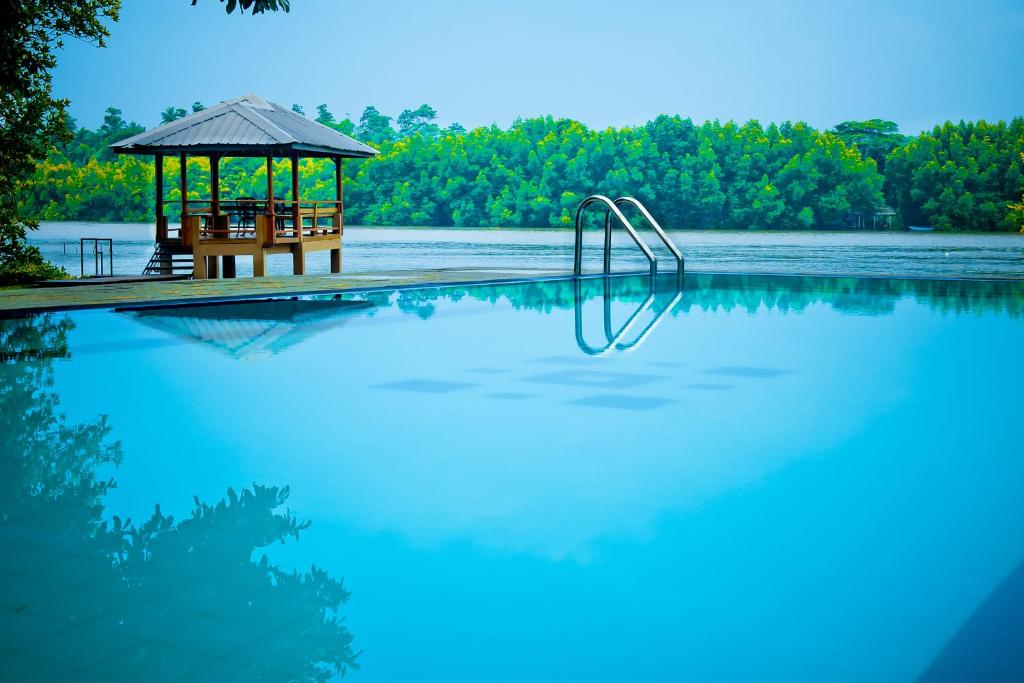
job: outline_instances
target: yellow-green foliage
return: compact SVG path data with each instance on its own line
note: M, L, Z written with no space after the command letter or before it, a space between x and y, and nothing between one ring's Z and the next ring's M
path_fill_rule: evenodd
M945 230L1018 230L1021 223L1020 215L1009 203L1015 201L1024 187L1024 172L1020 156L1024 153L1024 118L1015 118L1009 123L969 122L945 123L893 150L886 159L887 192L906 225L929 225Z
M1021 198L1019 203L1009 204L1011 219L1015 225L1020 225L1020 233L1024 233L1024 188L1021 189ZM1024 165L1024 152L1021 152L1020 157L1023 167Z
M687 118L661 116L643 126L593 130L576 121L548 117L520 120L507 129L491 126L464 132L431 128L402 137L389 128L375 142L382 154L370 160L345 160L346 219L350 224L468 226L571 226L578 202L588 194L633 195L644 201L667 227L812 229L837 225L851 212L872 212L891 202L904 224L932 224L944 229L1003 230L1019 228L1017 199L1024 183L1018 160L1024 121L1016 118L1011 124L947 124L894 149L888 156L863 157L857 143L845 141L841 134L819 131L803 123L769 124L713 121L698 125ZM30 181L23 198L24 214L49 219L146 220L153 216L152 160L125 158L76 164L56 150ZM221 197L266 197L266 167L263 159L231 159L221 162ZM303 198L334 198L334 163L328 159L304 159L299 163ZM189 198L209 198L209 170L204 158L189 161ZM290 197L290 161L278 160L274 166L275 195ZM178 159L165 160L165 198L178 199ZM86 146L68 152L69 156L87 154ZM886 179L878 172L881 161L886 163ZM87 131L76 138L89 141Z

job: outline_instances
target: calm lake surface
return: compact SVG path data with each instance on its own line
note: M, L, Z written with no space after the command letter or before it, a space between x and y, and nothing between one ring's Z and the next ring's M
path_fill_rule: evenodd
M973 234L846 232L671 231L672 237L684 252L689 271L890 275L894 274L931 277L966 276L1024 277L1024 236L1013 234ZM537 229L371 227L347 227L344 235L343 268L346 272L453 267L571 269L573 231L547 228ZM155 228L149 224L125 224L68 222L43 224L29 239L51 260L74 274L80 273L79 237L113 237L115 274L140 274L151 254ZM617 232L613 267L618 270L644 266L643 258L622 232ZM594 232L586 235L585 257L594 268L600 265L600 233ZM287 254L268 258L268 274L291 274L291 259ZM307 273L328 271L327 251L308 256ZM239 258L239 275L251 274L251 263ZM667 268L671 262L666 250L659 253ZM92 272L91 252L86 261L86 273ZM653 235L647 241L655 248Z

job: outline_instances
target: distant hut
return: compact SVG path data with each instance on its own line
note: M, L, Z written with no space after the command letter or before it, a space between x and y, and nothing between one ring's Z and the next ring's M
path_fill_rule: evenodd
M304 274L306 252L330 249L330 272L340 273L343 224L343 188L342 159L374 157L377 150L277 104L251 94L232 99L111 145L117 154L154 155L156 168L156 249L146 269L146 274L169 274L190 269L196 278L235 277L237 256L252 256L254 276L264 276L268 254L291 253L294 274ZM267 186L265 198L222 198L220 190L220 161L227 157L261 157L267 160ZM332 158L335 163L335 198L331 200L302 199L297 167L300 157ZM188 200L187 157L209 157L211 197ZM181 200L167 201L164 197L163 164L165 155L179 155ZM291 187L288 197L279 197L274 188L273 159L288 158L291 162ZM173 230L168 224L167 205L180 204L180 228Z
M873 222L873 227L876 229L892 229L893 221L897 214L895 210L888 206L885 206L874 213Z

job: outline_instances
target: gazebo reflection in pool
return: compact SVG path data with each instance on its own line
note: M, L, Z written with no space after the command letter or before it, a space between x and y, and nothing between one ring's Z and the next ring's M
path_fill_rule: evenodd
M192 255L192 271L195 278L235 277L237 256L252 256L254 276L265 275L267 255L291 253L294 275L305 273L305 254L311 251L330 250L330 272L341 273L341 246L344 222L342 158L368 158L378 153L375 149L277 104L251 94L222 103L111 145L114 152L121 154L154 155L156 168L156 250L147 272L166 275L175 274L175 255ZM264 157L267 165L266 199L242 198L224 201L220 196L220 161L227 157ZM302 199L297 162L304 157L331 158L335 163L335 198L331 200ZM188 199L187 157L209 157L211 196L207 199ZM179 155L181 200L165 200L163 170L165 155ZM288 199L275 195L273 166L274 158L291 159L291 193ZM168 223L166 204L180 204L180 227L175 231Z
M120 309L118 311L149 327L179 338L208 345L237 360L252 361L263 360L301 343L322 332L346 324L355 312L365 312L374 307L370 301L343 299L340 294L299 298L295 297L250 300L239 302L212 302L150 306Z

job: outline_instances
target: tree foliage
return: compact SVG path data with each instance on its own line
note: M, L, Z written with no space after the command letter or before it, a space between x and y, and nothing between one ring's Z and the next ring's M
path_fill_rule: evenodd
M57 63L56 54L66 37L76 38L102 46L109 34L103 22L108 19L117 20L121 0L19 0L0 3L0 120L3 124L0 128L0 283L60 275L64 272L47 264L36 249L25 244L26 231L35 227L34 223L20 218L17 211L18 198L22 184L53 144L65 142L70 137L66 116L67 100L53 97L51 71Z
M899 133L898 126L895 122L878 119L871 119L864 121L845 121L835 126L833 132L849 146L856 146L861 152L864 157L873 159L878 166L880 171L884 172L885 157L895 148L904 144L909 140L908 136Z
M633 194L646 203L664 225L675 228L805 229L842 226L854 211L868 215L889 203L898 210L901 224L931 224L946 230L1019 230L1017 203L1024 183L1021 173L1021 119L1009 123L947 124L884 152L901 137L889 121L845 122L832 131L819 131L804 123L761 124L712 121L701 124L679 117L662 116L642 126L593 130L576 121L549 117L519 120L505 130L494 125L467 131L457 124L441 129L434 109L427 105L405 110L395 119L367 106L356 123L347 116L339 121L326 105L317 105L317 122L376 146L382 154L372 159L346 161L346 216L349 223L377 225L498 226L553 227L571 225L578 202L589 193ZM106 145L143 130L138 124L124 121L118 108L110 108L98 130L75 129L72 142L53 150L34 175L22 202L25 214L48 220L149 220L152 216L154 166L148 158L112 157ZM222 196L264 196L266 184L265 163L252 159L228 159L221 166ZM333 199L333 162L305 158L299 166L304 197ZM188 161L190 199L209 197L208 162L199 157ZM168 157L165 162L165 198L177 199L178 159ZM275 185L283 190L290 185L288 162L275 163ZM864 155L883 155L890 172L883 176L874 157Z
M1021 197L1019 203L1014 203L1009 205L1012 224L1020 226L1020 232L1024 234L1024 187L1021 190ZM1020 156L1021 166L1024 169L1024 152L1021 152Z
M698 126L688 119L664 116L641 127L595 131L576 121L548 118L520 120L505 130L492 126L466 132L457 124L441 130L435 110L427 105L401 112L395 128L390 117L368 106L356 124L347 118L337 122L325 105L318 107L318 122L378 146L382 153L377 158L346 162L349 221L370 224L538 226L561 226L570 223L577 203L588 193L635 194L658 211L665 224L675 227L781 228L839 225L848 211L882 205L882 180L873 165L831 133L822 133L802 123L763 126L755 121L743 124L711 122ZM39 168L24 203L26 211L47 219L72 218L111 219L141 220L149 217L151 164L132 159L110 161L105 146L116 130L130 135L136 127L119 119L111 108L103 126L91 138L97 146L89 159L81 155L88 133L76 131L77 148L57 150ZM234 159L224 162L221 172L223 196L262 196L267 172L257 160ZM333 163L308 158L300 166L305 197L328 198L333 189ZM199 172L189 190L198 197L208 196L208 178ZM166 159L165 178L175 178L177 160ZM287 187L287 164L277 164L281 187ZM170 183L164 195L173 199L176 188ZM189 161L199 170L203 160Z
M161 112L161 124L165 124L170 123L178 119L183 118L189 114L184 108L177 108L170 106Z
M225 9L226 13L231 14L238 8L240 14L251 9L252 14L255 15L267 12L273 12L282 11L286 13L290 11L290 4L291 0L220 0L220 2L225 3ZM192 0L192 6L196 6L199 0Z
M1020 156L1024 151L1024 118L1017 117L1010 122L947 122L895 149L887 157L888 197L907 225L930 225L943 230L992 230L1015 231L1021 227L1010 203L1016 199L1024 187L1024 167Z

